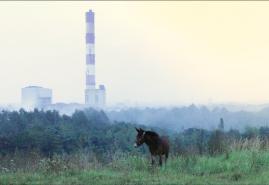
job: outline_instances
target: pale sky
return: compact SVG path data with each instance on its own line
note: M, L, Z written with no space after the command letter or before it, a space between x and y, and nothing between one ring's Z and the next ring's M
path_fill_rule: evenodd
M0 104L13 103L20 103L20 91L22 86L37 85L53 89L53 102L84 102L85 76L85 12L91 9L95 12L96 51L96 74L97 84L105 84L107 91L107 99L109 106L118 103L163 104L161 105L220 102L269 103L269 2L218 2L193 2L155 2L151 1L125 2L119 1L95 2L0 2L0 81L1 87Z

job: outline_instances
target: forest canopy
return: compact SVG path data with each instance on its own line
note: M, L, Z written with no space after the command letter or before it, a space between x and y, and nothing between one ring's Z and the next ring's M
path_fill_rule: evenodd
M269 127L264 127L256 128L252 127L248 127L245 132L239 132L238 130L232 129L225 131L225 120L221 118L217 121L218 128L214 130L209 130L197 128L191 128L185 129L181 132L173 132L155 127L148 127L131 123L121 122L111 122L103 111L98 111L91 109L86 109L82 111L77 111L71 116L61 115L56 111L41 111L36 109L30 113L22 109L18 111L4 111L0 112L0 153L3 155L13 153L18 150L21 151L28 151L37 150L43 155L50 156L56 153L73 153L81 150L95 154L102 158L102 156L108 156L116 152L133 153L140 152L145 154L148 148L144 147L137 149L133 147L136 135L135 127L141 127L149 130L153 130L160 134L169 136L172 154L194 153L201 154L213 154L217 152L224 152L227 142L233 140L247 139L257 137L265 138L266 140L269 135Z

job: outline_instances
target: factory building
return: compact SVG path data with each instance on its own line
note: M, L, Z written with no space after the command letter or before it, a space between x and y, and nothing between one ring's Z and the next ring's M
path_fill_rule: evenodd
M99 85L98 89L96 86L95 75L95 41L94 20L94 12L90 9L86 14L86 79L85 100L85 104L90 107L95 108L101 109L105 108L106 98L106 90L104 85Z
M52 90L50 89L37 86L30 86L22 88L21 93L21 103L23 108L27 110L32 110L35 108L42 109L47 106L52 104Z

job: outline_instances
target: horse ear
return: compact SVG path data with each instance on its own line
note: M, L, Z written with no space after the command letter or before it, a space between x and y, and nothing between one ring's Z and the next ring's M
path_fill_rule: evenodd
M136 131L139 132L139 128L138 130L135 126Z
M141 132L145 132L144 131L141 127L140 130Z

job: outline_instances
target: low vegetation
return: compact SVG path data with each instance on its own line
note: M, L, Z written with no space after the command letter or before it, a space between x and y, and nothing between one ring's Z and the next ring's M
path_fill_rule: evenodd
M269 150L260 148L261 142L258 138L248 141L244 141L231 145L229 153L214 156L202 155L188 155L172 156L165 167L150 166L150 161L146 155L133 155L120 153L116 153L111 156L112 160L108 162L99 162L93 154L81 151L71 155L55 155L50 158L44 158L34 151L28 154L16 152L11 156L2 157L0 171L0 183L8 185L15 184L62 184L66 185L85 184L97 185L101 184L112 185L116 184L119 185L158 184L162 185L185 184L264 184L268 183L269 177Z
M17 112L10 112L4 111L0 113L0 185L23 184L71 184L111 185L117 184L142 185L204 184L265 184L269 182L269 127L253 128L246 128L245 132L241 133L237 130L224 131L224 120L221 119L217 130L208 130L192 128L179 133L166 131L161 129L153 128L159 133L169 135L171 148L170 155L166 166L160 167L151 165L146 145L138 149L133 148L136 132L134 128L136 125L125 123L111 123L103 112L90 110L84 111L78 111L71 116L60 115L56 112L46 111L48 112L39 111L27 112L21 110Z

